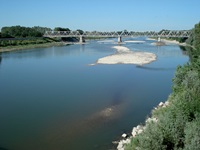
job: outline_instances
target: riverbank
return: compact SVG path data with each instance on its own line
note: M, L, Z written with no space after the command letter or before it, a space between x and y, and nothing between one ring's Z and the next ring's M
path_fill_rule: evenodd
M14 46L0 47L0 53L3 52L7 52L21 50L31 49L38 48L43 48L55 46L62 46L67 45L67 43L61 42L50 42L52 43L37 44L23 45Z
M122 134L122 138L120 141L116 141L112 143L114 144L117 144L117 150L124 150L133 148L131 144L135 139L136 138L146 130L151 123L155 123L155 125L158 121L158 118L155 116L151 116L153 117L148 117L145 121L145 125L137 125L135 128L134 126L130 134L128 133L124 133ZM161 102L152 110L152 114L153 114L157 111L159 111L164 108L164 109L170 105L169 101L165 101L167 102ZM138 147L134 147L134 148L139 149ZM129 135L131 136L128 136Z
M116 53L99 59L97 60L96 64L131 64L142 65L150 63L156 60L156 55L152 53L146 52L134 52L130 50L126 47L122 46L115 46L112 48L116 49Z
M161 40L161 41L166 43L167 44L174 44L182 46L189 46L184 42L185 43L181 43L176 40L162 39Z
M155 44L159 42L155 42L151 44L153 45L160 46L166 45L169 45L174 44L182 46L190 46L190 47L192 46L188 44L184 42L185 43L182 43L176 40L172 40L164 38L162 38L160 42L163 44L157 44L159 45ZM152 38L147 38L147 40L158 41L156 39Z

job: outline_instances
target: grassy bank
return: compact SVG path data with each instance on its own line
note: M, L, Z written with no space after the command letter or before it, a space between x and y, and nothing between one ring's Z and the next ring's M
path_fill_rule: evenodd
M195 48L195 49L190 48L188 52L190 56L190 62L183 66L178 66L174 77L173 82L172 92L167 101L168 105L164 107L159 107L156 109L152 110L151 119L144 124L141 132L137 134L132 135L130 144L125 144L125 150L188 150L200 150L200 87L200 32L200 23L195 25L194 34L191 38L192 44Z
M62 46L66 44L62 42L52 42L50 43L35 44L21 45L11 46L1 47L0 48L0 52L6 52L20 50L30 49L37 48L42 48L56 46Z

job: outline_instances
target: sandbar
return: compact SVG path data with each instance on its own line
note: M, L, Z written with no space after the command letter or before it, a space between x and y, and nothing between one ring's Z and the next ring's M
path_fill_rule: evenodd
M185 43L181 43L175 40L171 40L163 39L161 40L167 44L174 44L178 45L187 46L187 44Z
M134 43L138 44L141 43L145 43L145 41L139 41L133 40L131 41L123 41L126 43Z
M97 60L96 64L129 64L142 65L150 63L156 60L156 55L152 53L146 52L134 52L127 48L128 47L120 46L115 46L112 48L116 49L116 53L99 59Z

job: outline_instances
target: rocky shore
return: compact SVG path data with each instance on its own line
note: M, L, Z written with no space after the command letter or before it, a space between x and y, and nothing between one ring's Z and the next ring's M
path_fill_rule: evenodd
M117 141L113 142L113 144L117 144L117 150L124 150L126 145L132 142L130 141L138 135L142 133L146 128L146 126L144 125L139 125L135 127L134 126L131 133L129 137L127 133L123 133L122 135L122 139L120 141L116 142ZM167 100L165 103L161 102L158 105L158 106L153 109L153 111L159 109L166 107L170 104L169 103ZM158 120L159 119L152 117L150 117L146 119L145 124L147 124L151 122L157 122Z

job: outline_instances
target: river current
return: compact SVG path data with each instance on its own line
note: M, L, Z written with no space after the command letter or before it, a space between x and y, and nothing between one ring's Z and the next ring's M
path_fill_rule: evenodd
M42 48L8 52L0 54L0 149L15 150L100 150L111 149L115 147L111 142L119 139L122 133L130 133L132 127L144 122L147 116L150 115L152 109L161 101L165 101L171 92L172 80L177 66L187 63L189 59L187 55L176 45L168 45L159 47L151 45L152 41L144 38L132 39L124 39L125 40L141 40L146 42L139 43L129 42L122 45L133 51L143 51L153 53L157 55L157 60L149 64L141 66L126 64L105 65L101 64L90 66L100 58L113 54L116 50L111 47L118 45L114 42L110 41L99 42L95 40L89 41L83 45L78 44L59 47Z

